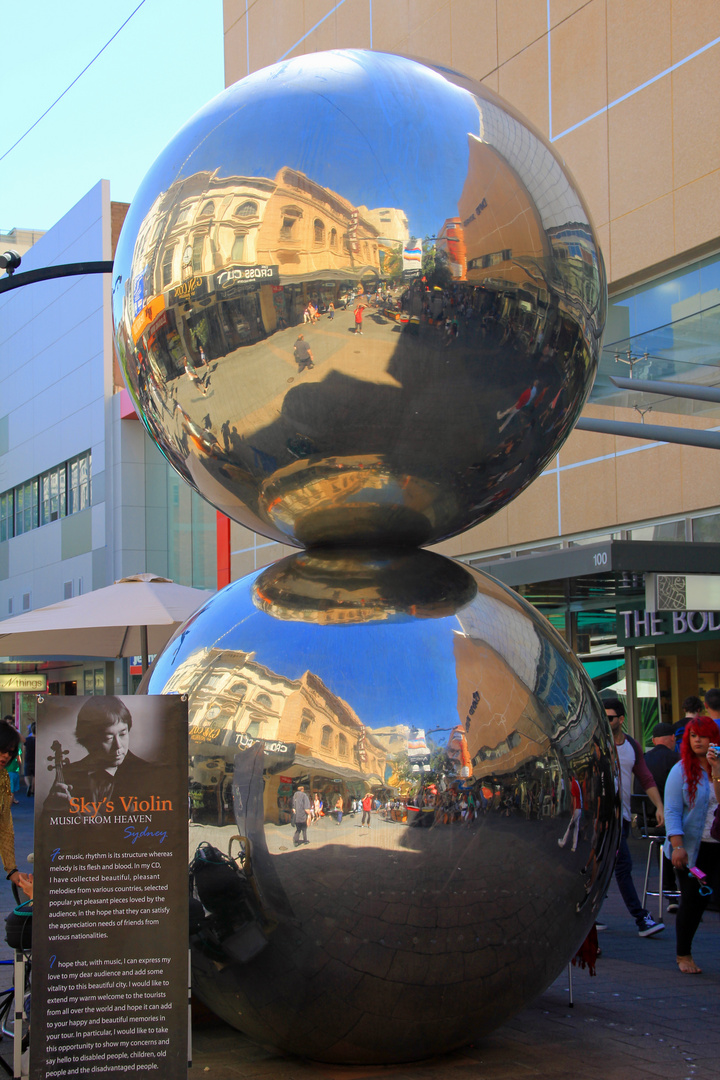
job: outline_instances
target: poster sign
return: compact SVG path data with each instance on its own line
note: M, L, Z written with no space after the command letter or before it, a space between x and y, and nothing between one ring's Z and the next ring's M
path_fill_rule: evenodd
M32 1019L30 1053L30 1080L64 1077L113 1080L130 1075L186 1080L188 1033L187 997L188 939L187 700L174 696L39 698L37 715Z

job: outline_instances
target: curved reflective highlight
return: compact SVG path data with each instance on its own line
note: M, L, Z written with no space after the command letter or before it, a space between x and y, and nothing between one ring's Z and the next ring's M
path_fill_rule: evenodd
M590 929L610 879L618 837L618 779L609 729L588 677L554 630L526 602L488 577L428 552L304 552L230 585L206 604L168 645L148 679L147 691L190 694L191 855L202 840L236 854L245 837L244 899L219 908L192 936L194 990L215 1012L260 1041L318 1060L388 1064L444 1052L494 1028L544 989L567 963ZM307 829L308 845L293 846L292 798L300 785L324 802L324 814ZM576 851L559 845L571 820L574 782L584 799ZM369 792L381 805L364 829L352 803Z
M130 391L152 436L181 475L218 508L248 527L293 544L427 544L452 535L490 516L525 488L558 450L581 410L594 376L605 315L605 280L601 256L586 208L559 160L538 134L488 89L452 72L386 53L339 51L294 58L251 75L215 98L184 127L150 170L128 213L115 258L114 303L117 345ZM359 335L353 312L365 304Z

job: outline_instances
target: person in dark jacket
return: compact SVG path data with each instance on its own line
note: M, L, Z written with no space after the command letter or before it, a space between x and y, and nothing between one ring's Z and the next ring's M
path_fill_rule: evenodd
M664 811L661 797L656 782L646 764L641 750L636 741L623 731L625 708L618 698L609 698L603 703L613 736L621 777L622 815L622 831L615 868L615 877L622 897L629 912L636 922L639 936L648 937L664 930L664 923L655 921L647 910L642 906L632 879L632 860L627 841L631 821L630 802L632 790L632 775L637 778L655 807L658 826L664 825Z
M295 846L310 843L307 839L307 829L308 815L311 810L311 803L309 797L305 791L303 785L300 785L292 798L293 814L295 821L295 833L293 837L293 842Z

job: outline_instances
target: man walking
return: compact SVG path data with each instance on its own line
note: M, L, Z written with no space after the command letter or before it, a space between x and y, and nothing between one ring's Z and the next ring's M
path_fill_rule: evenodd
M362 815L361 828L364 827L370 828L370 821L373 801L372 794L368 791L362 801Z
M305 368L312 369L314 366L313 355L308 345L304 339L304 335L300 334L297 339L294 346L294 354L298 367L298 373L302 372Z
M664 930L664 923L655 921L641 903L632 880L632 860L627 840L631 821L630 804L632 789L632 773L637 778L655 807L658 826L664 825L664 812L662 800L655 781L646 764L641 750L636 741L624 733L625 708L618 698L610 698L603 702L612 733L621 776L622 818L622 829L615 870L615 878L625 905L637 924L639 936L644 937L652 936Z
M311 805L309 797L306 793L303 785L300 785L294 795L292 800L293 814L295 821L295 833L293 837L293 842L294 846L298 846L310 843L307 839L307 825L308 815L311 809Z

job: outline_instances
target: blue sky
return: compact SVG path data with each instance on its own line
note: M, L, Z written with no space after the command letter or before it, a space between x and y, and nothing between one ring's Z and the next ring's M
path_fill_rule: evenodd
M17 227L47 230L101 178L109 179L113 200L130 201L153 160L182 124L224 86L222 0L147 0L94 64L28 136L0 162L0 232ZM52 0L4 1L0 6L0 37L4 57L3 106L0 112L0 156L6 151L75 78L139 5L140 0L74 0L68 5Z

